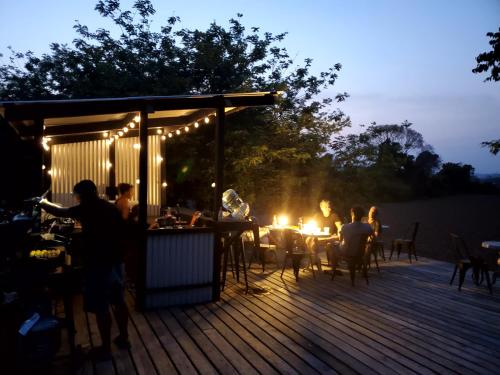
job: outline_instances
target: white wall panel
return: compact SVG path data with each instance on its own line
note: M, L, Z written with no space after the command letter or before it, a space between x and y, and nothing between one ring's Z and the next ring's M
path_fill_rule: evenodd
M139 144L139 137L131 137L129 138L119 138L115 143L115 161L116 183L128 183L136 186L134 199L138 201L138 185L136 181L139 179L139 157L140 149L133 146ZM148 136L148 216L158 216L160 212L161 200L161 166L162 162L159 158L160 154L160 144L161 140L160 135Z
M106 187L108 184L108 171L107 167L108 157L108 146L106 140L98 140L96 141L84 142L55 145L51 146L51 171L52 181L51 185L52 193L52 200L65 206L70 206L76 203L72 195L73 186L78 182L84 179L91 179L97 186L99 195L104 197Z

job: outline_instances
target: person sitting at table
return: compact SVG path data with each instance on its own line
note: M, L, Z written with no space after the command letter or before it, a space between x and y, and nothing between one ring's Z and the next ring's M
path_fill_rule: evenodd
M124 228L124 222L116 206L98 197L96 185L90 180L82 180L74 186L73 193L79 204L68 208L61 207L44 199L39 202L42 209L55 216L73 218L81 222L84 251L84 310L95 314L98 327L102 342L102 346L93 348L88 354L96 361L111 360L111 324L110 303L116 307L114 312L120 335L113 340L117 346L124 349L131 347L128 338L128 310L124 298L124 279L122 249L122 235Z
M331 254L335 245L336 236L342 225L341 219L337 213L333 211L330 200L322 199L319 205L321 212L314 216L317 224L322 231L329 231L330 236L322 238L313 237L306 238L306 243L307 245L313 253L317 267L321 271L321 260L319 256L319 252L324 249L326 253L329 265L331 261Z
M381 222L379 218L379 211L377 207L376 206L372 206L369 211L368 218L368 225L369 223L372 228L373 232L373 239L375 240L379 238L381 236L382 232L382 226Z
M332 263L336 266L341 257L357 256L356 252L359 250L360 243L359 242L364 236L368 237L374 234L372 227L369 224L360 222L365 213L364 209L358 205L351 208L351 223L343 225L339 233L340 246L334 249Z

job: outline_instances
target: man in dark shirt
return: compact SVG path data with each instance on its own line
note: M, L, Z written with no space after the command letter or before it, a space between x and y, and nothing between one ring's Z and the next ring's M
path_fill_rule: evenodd
M102 347L96 348L89 354L97 360L106 360L111 358L111 316L108 305L112 303L115 307L115 316L120 334L114 341L120 348L126 348L130 346L128 339L128 310L124 300L123 261L121 239L124 223L116 206L98 197L96 185L91 180L83 180L75 185L73 192L79 204L69 208L62 208L43 199L40 203L41 207L51 214L61 217L70 217L80 221L82 228L82 236L84 252L84 309L95 314L102 341Z
M330 256L335 245L336 237L342 225L340 218L333 210L329 200L322 200L319 205L321 212L314 216L317 226L323 231L328 230L331 236L318 238L319 237L312 237L306 238L306 244L314 254L317 267L321 271L321 260L319 256L319 251L325 250L327 257L328 263L330 263Z

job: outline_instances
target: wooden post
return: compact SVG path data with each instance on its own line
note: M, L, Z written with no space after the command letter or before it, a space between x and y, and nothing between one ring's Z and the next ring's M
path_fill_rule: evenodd
M219 217L218 213L222 205L223 184L224 172L224 146L225 116L224 99L221 95L219 105L217 108L217 112L215 128L215 185L214 208L214 219L216 223L215 233L213 265L213 284L212 297L213 301L218 301L220 298L221 279L220 281L221 267L221 257L223 249L222 239L222 235L217 224Z
M44 185L44 177L45 171L41 168L44 163L44 155L45 151L42 144L43 138L43 134L44 130L43 128L44 120L39 118L34 121L34 138L36 154L35 156L36 164L34 175L35 187L31 195L39 196L43 193ZM48 174L48 168L47 171Z
M163 162L161 163L160 172L160 176L161 192L161 203L160 207L162 208L166 206L167 204L167 191L168 187L164 187L163 184L166 180L167 172L166 174L167 156L167 143L166 138L165 140L161 140L160 145L160 152L162 159L163 157Z
M145 109L141 111L141 115L139 135L140 144L139 165L139 213L138 220L141 232L141 247L139 257L138 271L137 275L138 279L136 283L137 291L136 308L140 310L144 309L146 300L146 284L145 286L147 269L146 270L147 258L147 210L148 206L147 202L148 180L148 113Z
M115 200L116 198L116 169L115 165L116 159L115 146L115 142L113 142L109 144L108 155L108 160L109 158L110 165L108 173L108 186L109 190L108 199L111 200Z

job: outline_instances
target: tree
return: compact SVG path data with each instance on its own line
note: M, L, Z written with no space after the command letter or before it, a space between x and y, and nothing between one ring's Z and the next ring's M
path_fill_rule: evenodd
M490 39L489 43L492 47L492 51L481 53L476 57L477 65L472 71L474 73L490 72L489 76L485 78L485 81L500 81L500 27L498 32L489 32L486 34ZM488 147L490 152L495 155L500 151L500 139L482 142L482 147Z
M99 0L95 8L100 15L120 28L121 34L117 37L104 27L91 32L87 26L77 23L74 27L77 35L71 45L51 43L50 52L39 57L30 52L22 53L13 52L9 64L0 67L0 99L5 100L138 96L143 95L170 95L279 90L283 92L282 99L278 105L272 108L248 110L229 117L226 141L226 181L228 186L236 188L243 197L259 207L268 209L285 204L305 189L316 185L312 178L326 175L328 166L323 160L331 137L351 123L348 118L332 104L346 99L347 93L339 93L333 98L323 98L322 91L334 85L342 65L336 63L329 69L316 75L311 74L312 59L306 59L301 65L294 62L282 45L287 33L274 35L252 26L249 33L242 23L242 14L230 20L230 26L225 28L213 22L206 31L179 27L179 17L169 17L159 31L153 31L151 17L156 11L149 0L136 0L131 10L122 10L118 0ZM206 127L194 134L177 138L168 145L167 175L175 183L170 191L170 199L195 198L205 206L209 205L213 195L210 186L213 180L213 131Z

